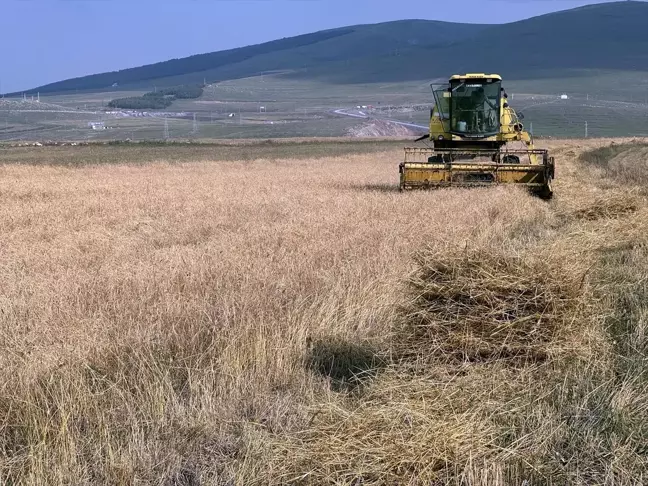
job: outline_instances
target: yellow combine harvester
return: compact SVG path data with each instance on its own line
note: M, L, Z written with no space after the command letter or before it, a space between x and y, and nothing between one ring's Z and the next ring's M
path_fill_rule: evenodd
M400 189L485 186L502 183L511 183L523 185L547 200L553 196L554 160L545 149L534 149L531 137L524 129L521 119L510 106L499 75L482 74L453 75L447 85L432 85L435 100L435 104L431 111L429 134L417 140L429 139L434 146L427 148L405 148L405 161L400 164Z

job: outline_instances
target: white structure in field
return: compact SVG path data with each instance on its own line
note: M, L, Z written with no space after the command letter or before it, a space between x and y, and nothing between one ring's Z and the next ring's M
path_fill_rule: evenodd
M566 94L562 94L560 98L563 100L568 100L569 98L570 97Z
M102 130L106 129L105 124L104 122L91 122L87 125L89 125L91 129L96 130Z

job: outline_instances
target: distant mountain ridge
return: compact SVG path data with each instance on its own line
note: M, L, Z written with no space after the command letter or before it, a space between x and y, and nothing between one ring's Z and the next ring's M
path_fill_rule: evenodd
M498 72L510 78L522 78L541 75L546 71L577 69L611 69L648 71L648 2L624 1L592 5L544 15L513 23L494 25L468 24L421 20L405 20L378 24L360 25L327 30L240 48L192 56L109 73L103 73L66 80L38 87L27 93L50 93L78 90L110 90L115 82L122 88L148 86L153 82L161 86L200 82L204 79L213 82L278 72L285 76L319 79L337 83L353 83L422 80L458 72Z

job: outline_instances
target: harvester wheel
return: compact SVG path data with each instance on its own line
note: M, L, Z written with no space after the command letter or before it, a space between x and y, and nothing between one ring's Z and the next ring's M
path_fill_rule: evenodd
M547 201L552 199L553 197L552 179L550 176L547 180L547 182L537 193L540 198Z
M520 159L518 156L512 155L505 155L502 161L505 164L520 164Z

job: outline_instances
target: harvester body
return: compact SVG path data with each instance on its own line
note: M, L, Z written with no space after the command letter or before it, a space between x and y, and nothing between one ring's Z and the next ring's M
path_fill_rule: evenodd
M400 189L447 187L452 186L479 186L506 183L522 184L544 197L551 198L554 173L554 161L546 149L534 149L532 137L526 132L519 116L509 104L500 75L474 74L452 76L446 85L432 85L436 105L431 109L429 140L434 146L423 148L405 148L405 161L400 164Z

